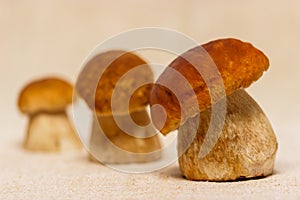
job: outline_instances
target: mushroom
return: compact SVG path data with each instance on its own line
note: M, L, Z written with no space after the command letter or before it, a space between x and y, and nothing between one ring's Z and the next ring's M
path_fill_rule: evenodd
M160 149L161 147L160 142L155 130L151 125L149 117L146 109L149 102L149 97L153 81L153 74L151 69L143 59L132 53L119 50L112 50L97 55L88 61L79 75L76 84L76 88L78 95L82 97L92 111L94 111L92 128L89 147L90 154L90 158L104 163L109 163L113 164L122 163L147 162L156 160L161 157Z
M69 120L66 111L66 106L72 102L72 93L73 89L71 85L65 81L57 78L44 78L30 83L23 88L19 95L18 103L18 107L21 112L29 116L29 122L24 144L25 149L36 151L47 151L51 152L81 149L81 144Z
M277 150L277 140L268 120L259 105L243 90L259 78L269 66L269 60L262 52L251 45L236 39L229 38L213 41L189 50L174 60L161 75L153 87L150 99L151 113L154 124L164 135L178 128L178 146L179 166L184 176L190 180L225 181L265 176L272 174ZM212 118L213 106L217 107L217 118L223 118L218 110L223 102L226 101L226 114L224 118L224 124L217 123L212 129L211 135L207 134ZM183 87L177 77L172 74L172 70L179 72L190 85L192 92ZM164 112L154 107L157 103L164 108ZM207 78L202 77L198 71L202 72ZM219 71L217 74L214 70L215 65ZM222 80L220 85L218 81L218 76ZM216 126L222 126L218 132ZM197 104L191 104L194 99ZM169 89L163 85L170 85ZM221 85L224 85L223 94ZM164 124L161 119L165 119Z

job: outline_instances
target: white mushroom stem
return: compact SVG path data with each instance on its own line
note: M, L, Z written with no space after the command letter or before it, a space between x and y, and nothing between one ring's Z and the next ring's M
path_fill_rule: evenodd
M266 116L256 102L243 90L239 90L227 97L227 113L224 126L219 138L214 146L208 154L202 158L199 157L200 148L206 148L202 146L210 122L211 110L209 109L200 113L199 126L197 133L194 139L189 138L193 130L195 119L190 118L179 130L178 141L179 165L183 174L187 179L194 180L223 181L271 175L274 167L274 162L277 150L277 141L271 126ZM186 143L190 140L192 141L191 145L186 149Z
M51 113L38 113L30 116L28 128L26 136L24 143L24 147L29 150L44 151L54 152L57 151L63 151L77 149L81 149L81 144L64 110L63 112Z
M102 163L109 163L113 164L124 163L132 163L147 162L156 160L160 158L161 154L160 150L161 146L158 137L153 128L138 129L132 128L128 124L127 130L131 130L130 135L121 129L116 123L113 116L109 115L110 116L99 116L94 118L90 140L90 158L95 161L99 161ZM132 117L133 120L137 125L144 126L151 122L150 121L147 111L144 108L143 110L131 113L131 115L114 116L118 118L118 123L124 124L128 123L128 118Z

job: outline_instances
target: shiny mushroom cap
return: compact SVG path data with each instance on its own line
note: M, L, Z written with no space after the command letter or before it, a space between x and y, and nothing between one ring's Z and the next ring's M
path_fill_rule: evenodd
M153 80L153 73L149 65L140 57L133 53L120 50L112 50L97 55L87 62L87 63L79 74L76 84L76 90L81 97L86 101L91 110L95 110L97 114L106 115L110 115L112 112L112 100L114 101L114 111L125 114L128 109L131 111L143 109L149 102L150 91L151 91ZM116 98L112 99L114 92ZM129 98L129 105L126 103Z
M59 112L64 110L68 104L72 103L72 98L73 88L71 84L65 81L58 78L45 78L31 82L24 87L19 94L18 105L19 110L23 113L31 115L40 112Z
M191 49L176 58L166 69L160 76L153 87L152 93L150 97L150 106L160 104L164 109L165 117L160 110L151 109L152 118L154 123L160 130L164 134L176 129L190 117L197 115L198 113L207 109L224 97L224 95L229 95L239 89L248 87L255 81L261 77L264 71L268 69L269 65L269 60L262 52L249 43L246 43L236 39L229 38L216 40ZM179 80L172 72L175 70L180 73L184 78ZM185 89L183 81L187 81L190 86L192 91ZM171 88L177 91L176 95L169 89ZM205 81L201 74L207 76ZM193 101L198 102L198 105L192 104ZM170 88L163 86L162 83L171 87ZM166 119L162 126L162 119ZM208 89L208 84L213 87ZM214 93L210 97L212 89ZM184 109L182 114L181 105Z

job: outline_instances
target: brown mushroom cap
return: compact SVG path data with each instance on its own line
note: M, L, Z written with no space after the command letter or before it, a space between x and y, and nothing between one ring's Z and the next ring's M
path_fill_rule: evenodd
M79 75L76 84L76 89L78 93L87 103L90 108L100 114L111 114L112 110L111 104L112 100L112 95L115 90L117 84L118 90L117 99L115 100L116 110L121 113L129 110L125 100L128 96L131 90L132 89L139 85L139 80L144 80L150 83L153 83L153 73L149 65L140 57L133 53L120 50L112 50L97 55L90 60L85 66ZM152 84L146 84L138 88L131 94L129 109L131 110L138 110L145 107L149 102L149 98ZM144 66L141 68L137 68L135 67ZM130 71L135 68L137 70ZM119 81L123 78L122 82Z
M159 104L165 108L166 116L162 117L161 114L151 109L152 118L155 125L161 129L160 131L164 134L176 129L188 118L197 115L199 111L203 111L211 107L211 105L219 101L223 96L224 92L228 95L241 88L245 88L258 79L269 66L269 60L262 52L250 44L236 39L224 39L216 40L189 50L174 60L160 76L153 88L150 98L150 105ZM181 88L183 84L174 77L172 79L172 74L170 68L174 69L179 72L192 87L194 93ZM221 90L218 77L214 70L216 65L222 78L225 90ZM212 88L208 88L207 84L215 86L214 90L213 103L209 92ZM169 89L161 85L161 83L165 83L172 88L176 88L177 96ZM197 70L197 69L209 76L207 82L205 82L203 78ZM189 106L193 100L199 101L197 108ZM188 107L187 111L181 115L181 110L180 103L184 108ZM165 124L161 127L161 118L166 118ZM190 63L191 61L198 66L195 67Z
M37 80L26 85L21 91L19 95L18 104L19 110L24 113L29 114L34 114L40 112L56 112L63 111L67 105L72 102L72 98L73 88L71 84L63 80L56 78L46 78Z

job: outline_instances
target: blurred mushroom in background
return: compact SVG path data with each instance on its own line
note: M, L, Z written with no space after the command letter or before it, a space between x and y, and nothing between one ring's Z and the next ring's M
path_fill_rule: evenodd
M24 142L24 148L29 150L38 151L44 151L53 152L73 150L81 148L81 144L73 127L68 118L66 111L67 106L72 103L72 98L73 88L71 84L58 78L50 77L52 78L45 78L31 82L24 87L19 94L18 107L20 111L29 116L29 121L27 131Z
M145 61L135 54L129 52L118 50L112 50L94 56L83 68L78 77L76 84L76 90L79 96L82 97L92 111L94 117L90 139L89 150L91 159L106 163L118 164L119 163L134 163L154 161L161 157L160 149L161 145L155 130L151 123L147 110L146 110L149 103L149 97L153 81L153 73L150 67Z

